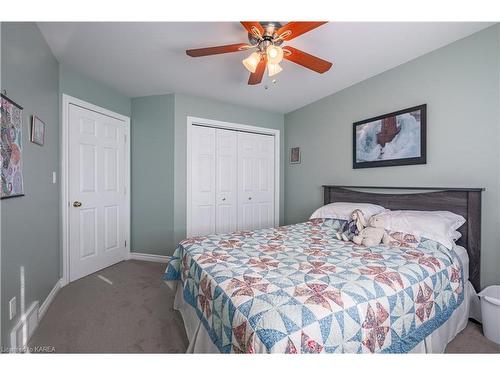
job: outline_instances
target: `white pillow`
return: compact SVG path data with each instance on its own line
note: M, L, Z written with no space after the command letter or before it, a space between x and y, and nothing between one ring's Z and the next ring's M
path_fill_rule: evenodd
M451 238L454 240L452 241L456 241L461 238L462 234L458 231L454 231Z
M466 220L461 216L448 211L412 211L408 210L392 211L389 210L376 216L377 222L387 230L404 232L434 240L442 244L447 248L452 249L454 245L454 240L458 239L456 230L462 226Z
M371 216L384 212L385 208L381 206L373 204L365 203L337 202L328 204L319 208L311 215L310 219L321 218L329 218L336 219L349 220L351 215L354 210L359 209L363 212L364 218L368 221Z

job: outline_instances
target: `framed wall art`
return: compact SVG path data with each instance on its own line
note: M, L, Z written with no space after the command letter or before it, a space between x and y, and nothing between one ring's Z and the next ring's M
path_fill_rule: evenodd
M32 142L41 146L45 145L44 144L45 128L45 123L40 119L36 116L34 115L32 116L31 129L31 134L30 138L31 142Z
M426 104L397 111L354 123L353 128L353 168L363 168L422 164L426 164Z
M300 164L301 162L301 156L300 147L292 147L290 150L290 164Z

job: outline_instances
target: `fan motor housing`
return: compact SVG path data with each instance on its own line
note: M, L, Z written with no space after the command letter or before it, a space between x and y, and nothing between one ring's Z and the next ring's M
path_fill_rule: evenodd
M251 33L248 33L248 38L251 45L256 46L258 45L260 50L265 50L265 47L270 44L279 45L283 42L281 39L275 40L277 36L276 32L283 26L280 22L270 21L265 22L259 22L263 28L264 32L261 39L260 39ZM261 48L261 44L265 44Z

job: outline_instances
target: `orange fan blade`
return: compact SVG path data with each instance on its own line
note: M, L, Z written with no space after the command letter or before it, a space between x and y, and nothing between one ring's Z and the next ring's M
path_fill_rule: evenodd
M289 22L278 30L277 33L278 37L285 41L288 41L293 39L320 26L328 22Z
M284 54L284 58L297 64L314 71L322 74L329 70L333 64L332 63L297 49L289 46L283 47Z
M264 32L264 29L260 23L255 21L249 21L245 22L244 21L240 22L247 31L249 33L254 35L253 28L255 28L261 38Z
M244 43L235 44L219 46L203 48L196 49L186 50L186 55L193 57L199 57L203 56L221 54L225 53L236 52L246 50L253 47L251 45Z
M266 58L263 56L257 66L255 73L251 73L248 82L249 85L254 85L259 84L262 80L266 66Z

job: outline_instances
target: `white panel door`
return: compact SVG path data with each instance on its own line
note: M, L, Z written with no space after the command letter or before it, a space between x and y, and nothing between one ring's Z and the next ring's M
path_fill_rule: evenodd
M272 227L274 226L274 199L275 195L274 186L274 170L275 166L274 137L272 136L240 132L238 134L238 230L248 230Z
M216 210L215 206L216 190L216 129L202 126L193 126L191 130L192 139L191 150L191 210L190 215L191 221L190 236L198 236L216 233Z
M216 129L216 232L217 234L233 232L237 230L237 187L237 132L223 129Z
M69 233L70 282L125 259L126 250L125 246L127 217L126 207L125 164L125 146L126 142L124 122L75 105L69 104Z

